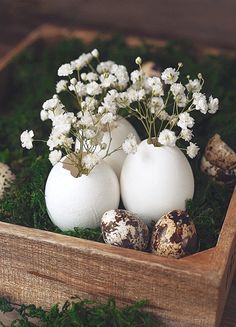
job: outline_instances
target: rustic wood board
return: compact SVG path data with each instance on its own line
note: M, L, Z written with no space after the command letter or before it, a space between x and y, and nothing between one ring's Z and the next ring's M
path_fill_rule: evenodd
M0 223L0 295L7 296L16 303L33 303L48 308L51 304L64 301L70 296L77 295L83 298L97 298L104 300L110 295L114 296L120 304L126 304L136 300L145 298L150 300L149 310L155 313L167 326L198 327L215 327L220 326L220 321L235 269L236 229L236 189L235 189L218 242L216 247L180 260L157 257L151 254L113 247L103 244L4 223ZM15 55L40 39L52 39L65 37L78 36L87 42L91 41L97 36L97 32L76 31L50 26L43 26L32 33L6 56L0 62L0 71L4 72ZM138 43L138 38L126 38L130 45ZM156 42L162 47L163 42ZM109 33L102 36L109 37Z

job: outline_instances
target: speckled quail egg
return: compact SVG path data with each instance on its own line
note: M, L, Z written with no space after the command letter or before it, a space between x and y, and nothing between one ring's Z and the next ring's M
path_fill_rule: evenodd
M0 199L2 199L6 191L10 186L13 181L14 181L15 177L15 176L12 172L9 166L3 163L0 163Z
M164 214L156 224L153 229L151 240L151 252L157 255L161 256L179 258L193 253L197 251L198 247L198 240L196 231L195 226L189 216L185 211L179 210L174 210L165 215Z
M208 142L203 156L201 162L201 170L205 173L212 177L217 182L226 184L230 183L234 184L236 181L236 155L235 151L228 146L221 138L219 134L215 134Z
M101 227L103 236L105 243L126 248L144 251L147 247L149 242L149 230L146 224L141 220L134 214L128 211L119 209L106 211L101 220Z

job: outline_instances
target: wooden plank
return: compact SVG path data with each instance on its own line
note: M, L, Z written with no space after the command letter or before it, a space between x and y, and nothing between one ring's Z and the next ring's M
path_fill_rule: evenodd
M79 0L63 0L17 1L1 0L1 6L0 17L1 39L6 42L9 42L9 33L12 38L15 34L19 41L21 38L17 35L25 36L27 32L41 24L49 22L76 27L82 27L102 30L105 31L113 31L128 34L133 34L164 39L187 39L196 44L200 43L206 45L230 48L236 49L235 35L236 25L235 13L236 11L236 2L233 0L220 0L216 1L212 0L206 0L202 3L197 0L179 0L177 5L171 0L167 0L163 1L159 0L128 0L124 1L108 0L100 0L99 3L94 0L87 1Z
M139 299L150 299L149 310L156 313L168 326L205 327L216 326L216 310L218 303L218 297L219 277L213 272L209 272L204 265L188 265L184 261L157 257L147 253L118 248L107 245L51 233L8 224L0 223L0 295L9 296L15 303L34 303L47 308L53 303L64 301L70 296L77 295L83 298L97 298L104 300L110 295L114 296L120 304L126 304Z

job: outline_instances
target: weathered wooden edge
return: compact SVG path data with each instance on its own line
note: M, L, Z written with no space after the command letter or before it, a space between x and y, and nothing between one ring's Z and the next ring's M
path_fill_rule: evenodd
M151 254L120 248L52 233L4 223L0 223L0 293L5 296L9 296L15 302L34 303L48 308L52 303L61 302L71 296L78 295L83 298L98 298L105 301L109 295L114 296L121 305L142 299L147 299L151 302L147 309L161 317L163 321L168 322L168 326L190 327L216 327L216 313L218 302L219 275L209 271L209 266L186 264L184 260L167 259L158 257Z
M4 56L0 59L0 71L4 69L11 61L17 55L26 48L35 42L36 40L57 37L78 37L82 39L85 43L90 43L98 37L104 39L112 37L112 33L108 32L99 32L95 30L87 29L79 28L81 29L72 29L55 25L49 24L43 24L34 30L20 42L19 41L18 45L11 50ZM154 44L157 46L162 47L166 46L168 41L164 40L147 37L141 37L130 35L125 37L127 44L131 46L135 46L140 45L144 41L147 43ZM204 46L198 48L198 52L202 55L209 55L218 56L223 54L229 56L235 56L235 52L233 51L217 48Z
M202 277L209 278L208 282L213 282L214 286L218 289L220 288L220 297L223 293L225 299L219 302L220 313L221 312L232 280L232 276L235 268L235 233L232 232L232 237L228 238L227 244L223 247L227 234L227 226L235 228L235 225L228 224L224 225L216 248L189 257L178 261L178 269L187 273L190 264L194 266L194 271L191 270L190 274L197 273L202 271ZM72 31L68 29L49 25L44 25L34 31L21 42L0 61L0 71L4 69L11 61L11 60L23 50L38 40L43 38L66 37L73 37L73 36L82 38L86 42L90 42L98 36L98 33L93 31L88 32L87 30ZM158 258L158 263L160 259L164 269L172 269L171 259ZM128 254L129 250L121 249L123 253L115 253L119 256L129 258L129 254L133 258L135 253ZM127 38L127 42L131 45L136 45L140 42L138 38L134 38ZM225 267L219 255L223 253L227 255L224 258ZM167 43L163 41L157 41L158 46L163 46ZM103 33L102 37L105 38L110 37L110 33ZM224 285L227 284L227 292L224 293ZM227 213L225 222L230 220ZM221 52L219 51L212 51L217 55ZM236 192L235 189L233 197L236 199ZM176 262L174 259L173 263L176 270ZM203 266L206 270L204 273L202 270ZM0 223L0 231L1 229L3 223ZM232 209L229 208L231 217ZM39 233L40 241L43 241ZM89 241L85 241L87 246ZM124 251L128 251L124 256ZM221 314L217 313L219 318ZM141 254L141 262L143 259ZM106 248L106 255L108 254ZM113 252L112 257L115 256ZM30 230L31 235L32 230ZM233 199L231 201L232 204Z
M218 272L221 277L219 293L219 306L217 310L217 313L219 317L218 320L220 320L222 316L224 308L232 282L236 269L236 185L232 196L220 234L218 240L212 259L213 269Z

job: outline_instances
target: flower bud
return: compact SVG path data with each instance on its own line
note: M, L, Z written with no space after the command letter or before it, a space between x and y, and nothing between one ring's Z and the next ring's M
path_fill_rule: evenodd
M141 57L137 57L135 61L135 62L137 65L141 65L142 64L142 60Z

